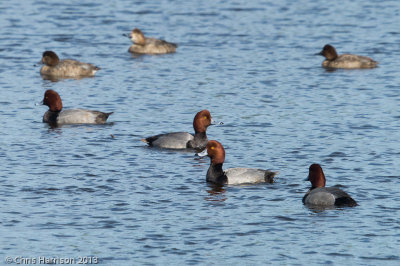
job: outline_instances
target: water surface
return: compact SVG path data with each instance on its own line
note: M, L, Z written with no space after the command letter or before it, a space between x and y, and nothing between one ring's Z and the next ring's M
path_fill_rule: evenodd
M398 200L400 163L399 124L400 79L398 74L400 9L399 1L339 1L328 4L324 1L137 1L67 1L63 3L44 1L0 1L0 81L1 91L0 106L1 128L0 168L1 236L0 257L96 257L105 265L156 264L160 265L191 264L221 264L277 265L332 264L399 265L400 211ZM225 187L217 190L204 182L209 160L187 152L162 151L146 147L141 138L168 131L191 131L194 114L203 109L209 109L215 119L226 124L209 128L208 136L221 142L226 148L225 168L243 166L272 169L280 172L275 184ZM46 106L35 106L48 88L60 92L65 108L81 107L114 113L106 126L65 126L54 129L41 122ZM321 210L308 209L300 201L310 185L305 181L310 163L321 163L330 186L339 184L358 201L359 207ZM53 50L62 58L73 58L102 67L95 78L54 82L40 78L38 63L44 50ZM320 67L324 58L314 55L327 43L334 45L340 53L355 53L372 57L380 63L380 67L372 70L341 70L329 72ZM178 53L159 56L133 56L127 52L131 41L122 35L137 26L147 35L179 43Z

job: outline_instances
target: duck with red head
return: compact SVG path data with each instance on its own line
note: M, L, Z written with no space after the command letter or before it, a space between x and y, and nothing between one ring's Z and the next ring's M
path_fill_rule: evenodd
M356 201L350 197L347 193L340 189L336 187L325 187L326 181L324 173L320 165L318 164L312 164L309 168L309 174L307 180L311 182L311 186L310 190L306 193L302 200L304 204L318 206L357 206Z
M45 51L42 56L41 64L44 64L40 71L40 73L44 79L49 79L53 80L67 78L74 78L93 77L100 68L91 64L87 63L80 62L76 60L68 59L60 60L56 53L52 51Z
M195 115L193 122L193 126L195 133L194 135L186 132L176 132L161 134L149 137L142 139L142 141L148 144L153 147L171 149L188 149L203 150L207 144L208 141L206 133L207 127L215 123L211 116L210 112L207 110L202 110Z
M43 122L48 123L53 125L72 124L102 124L106 123L107 117L113 113L105 113L101 112L82 109L71 109L62 111L63 106L61 98L59 94L55 91L50 89L46 91L43 100L43 105L47 105L50 109L43 115Z
M133 43L129 48L129 52L139 54L158 54L175 53L177 46L177 44L168 42L163 40L147 37L146 38L140 29L134 28L128 36Z
M346 54L338 55L335 49L332 45L326 44L320 53L317 53L317 55L322 55L327 59L323 61L322 66L326 68L335 68L354 69L373 68L377 67L378 64L379 63L368 57L350 54Z
M198 154L200 156L209 156L211 161L210 166L207 172L206 179L208 181L220 185L226 184L233 185L243 184L258 183L266 182L267 183L273 183L275 175L279 173L268 170L252 168L232 168L223 170L223 164L225 160L225 152L224 148L221 143L215 140L210 140L207 144L206 148L203 152Z

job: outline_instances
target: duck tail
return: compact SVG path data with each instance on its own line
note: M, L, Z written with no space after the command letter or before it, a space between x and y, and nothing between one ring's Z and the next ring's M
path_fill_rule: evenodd
M274 181L274 177L278 174L279 174L279 172L275 172L267 170L265 173L264 177L266 182L271 183L275 182Z
M337 198L335 201L335 205L340 206L346 206L353 207L358 205L356 201L350 197L340 197L342 198Z

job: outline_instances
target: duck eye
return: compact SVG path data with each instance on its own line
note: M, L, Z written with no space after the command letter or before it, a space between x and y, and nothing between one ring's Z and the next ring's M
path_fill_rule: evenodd
M212 150L216 148L214 147L213 145L211 148Z
M203 119L208 119L207 116L204 116Z

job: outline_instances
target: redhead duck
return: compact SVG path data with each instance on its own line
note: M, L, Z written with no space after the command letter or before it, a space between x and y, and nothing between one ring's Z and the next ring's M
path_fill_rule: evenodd
M68 78L76 78L91 77L95 75L95 74L100 68L91 64L87 63L80 62L75 60L69 59L60 60L56 53L52 51L45 51L42 56L41 63L45 65L41 67L40 73L43 77L47 79Z
M207 127L215 123L211 116L210 112L207 110L202 110L195 115L193 122L193 127L195 132L194 137L192 134L185 132L176 132L156 135L142 139L140 140L154 147L172 149L188 149L202 150L206 147L208 139L206 133Z
M350 197L347 193L340 189L336 187L325 187L326 180L322 169L319 164L312 164L309 168L309 174L306 180L311 182L312 186L308 192L305 195L302 200L304 204L319 206L357 206L356 201Z
M97 111L86 110L82 109L72 109L61 111L63 107L61 99L59 95L56 91L50 89L45 92L43 100L43 105L47 105L50 109L43 115L43 122L55 125L68 124L105 124L107 119L113 112L105 113Z
M372 59L368 57L350 54L343 54L339 56L336 51L334 47L329 44L325 45L320 53L317 53L317 55L322 55L327 59L323 61L322 66L326 68L335 68L354 69L373 68L377 67L378 62L377 62Z
M251 168L232 168L224 170L222 168L225 158L225 152L224 148L221 143L215 140L210 140L207 144L206 149L202 152L197 155L202 156L209 156L211 161L210 166L207 172L206 179L208 181L220 185L227 184L238 185L236 184L257 183L265 182L268 183L274 183L274 176L279 172L274 172L267 170Z
M136 28L131 31L132 32L128 35L133 43L128 51L132 53L143 54L158 54L175 53L177 46L177 44L167 42L167 41L157 39L148 37L145 37L141 30Z

